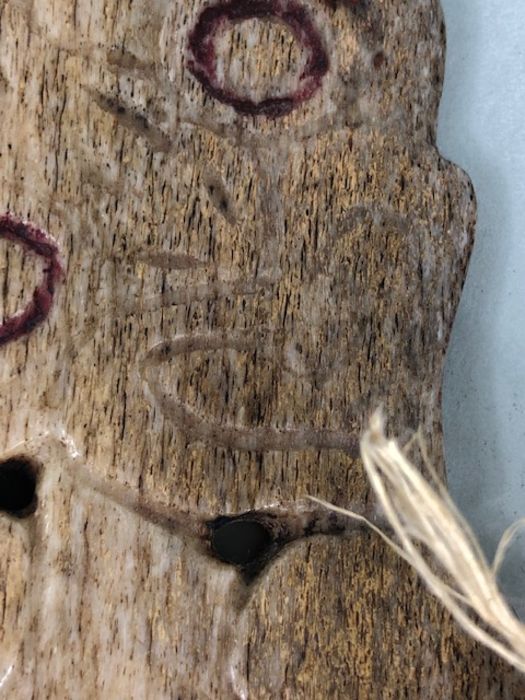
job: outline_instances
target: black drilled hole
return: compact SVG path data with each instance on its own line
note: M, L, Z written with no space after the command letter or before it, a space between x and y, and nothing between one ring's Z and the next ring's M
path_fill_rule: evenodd
M26 517L30 515L36 510L37 502L36 490L37 482L36 468L32 462L22 458L15 458L0 463L0 511L19 517Z
M272 544L272 537L267 528L258 521L246 519L239 519L230 521L216 527L211 535L211 542L213 550L217 557L223 561L235 565L246 566L262 558L268 551Z

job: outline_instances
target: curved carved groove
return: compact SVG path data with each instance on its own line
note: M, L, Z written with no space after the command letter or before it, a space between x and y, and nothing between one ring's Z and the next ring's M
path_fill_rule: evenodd
M360 235L356 227L361 226L370 227L374 225L390 226L406 236L415 227L407 215L397 212L391 207L379 205L373 202L368 203L364 202L356 204L346 210L344 214L337 223L334 235L324 245L319 252L319 259L322 269L326 270L333 257L333 248L340 240L344 239L350 242L354 236Z
M169 153L172 149L173 145L170 137L157 126L149 120L148 116L138 111L133 107L122 104L117 97L106 95L96 90L88 89L89 94L100 109L114 116L117 122L137 135L146 139L154 152Z
M195 302L221 298L230 298L242 296L252 296L265 293L273 288L275 281L269 278L260 277L253 280L240 279L232 281L213 280L200 284L189 285L175 288L160 295L141 300L138 304L132 301L125 304L125 311L130 314L134 313L152 311L170 306L188 305ZM167 261L167 265L171 263Z
M275 451L284 452L308 449L323 450L338 450L355 457L359 454L358 439L353 435L341 430L317 429L307 426L288 429L279 429L272 427L235 427L226 424L222 424L198 415L183 402L170 396L164 389L157 373L150 370L180 355L197 352L230 349L241 351L253 350L264 335L217 332L218 333L187 335L154 347L148 354L142 364L143 377L156 401L166 417L173 421L177 428L182 431L190 442L203 441L208 444L243 451L264 452ZM269 349L262 344L266 353Z
M361 528L361 524L347 517L305 501L290 502L237 514L218 515L194 513L168 506L116 481L95 476L80 460L71 440L67 442L49 433L40 439L17 446L16 450L3 456L0 465L16 462L30 465L34 479L35 494L31 504L36 503L41 484L50 478L57 488L69 483L71 488L97 494L107 502L160 528L169 534L184 540L198 552L237 567L244 583L249 584L287 545L302 539L319 535L336 536L347 534ZM243 562L233 562L217 551L214 535L226 526L234 523L257 523L267 532L268 537L264 547ZM33 548L38 546L38 527L32 520L20 521L17 516L15 520L29 533ZM384 526L384 520L378 516L373 501L363 510L355 507L356 512L362 511L362 517ZM45 520L49 517L39 509L36 513L36 518ZM47 507L44 499L43 510Z
M209 530L210 549L213 556L222 561L238 568L246 585L250 585L282 552L286 546L303 539L317 535L332 536L340 536L361 528L360 524L345 517L342 517L331 511L311 507L303 509L300 504L290 504L290 506L249 512L237 515L220 516L206 523ZM373 508L369 507L366 517L377 522Z

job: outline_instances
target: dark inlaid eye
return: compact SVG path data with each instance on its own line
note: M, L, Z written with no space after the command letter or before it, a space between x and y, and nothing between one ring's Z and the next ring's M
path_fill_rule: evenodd
M275 118L285 116L316 93L329 69L329 58L322 38L307 9L298 0L229 0L205 8L199 16L196 24L190 34L188 44L189 54L188 67L210 95L221 102L230 105L239 113L246 115L259 115ZM258 20L275 21L285 26L291 31L306 56L304 67L298 76L295 88L283 95L271 95L259 100L247 97L236 90L226 85L217 68L217 58L216 43L220 33L229 25L238 24L247 20Z
M262 524L254 520L245 519L229 520L223 524L218 524L213 531L211 537L212 548L216 556L224 562L240 566L247 566L260 559L267 553L272 544L272 538L268 529Z
M15 458L0 463L0 510L20 518L29 516L36 510L37 502L36 490L37 482L36 467L29 461L22 458Z

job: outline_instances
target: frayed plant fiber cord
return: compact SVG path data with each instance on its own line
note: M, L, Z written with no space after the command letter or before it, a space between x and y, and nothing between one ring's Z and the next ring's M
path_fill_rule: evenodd
M312 500L332 510L365 523L415 569L433 594L438 598L467 633L521 671L525 673L525 625L515 616L498 588L497 576L507 551L519 530L525 526L525 519L519 521L505 532L499 546L492 567L487 561L475 536L431 466L426 455L422 439L417 437L403 450L397 442L386 438L382 412L377 412L372 418L370 424L361 441L361 457L385 521L393 532L392 536L363 516L331 505L316 498ZM418 443L428 473L428 480L408 459L407 454L414 442Z

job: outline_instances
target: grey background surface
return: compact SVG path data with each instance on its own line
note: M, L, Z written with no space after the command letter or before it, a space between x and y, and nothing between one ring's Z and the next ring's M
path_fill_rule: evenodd
M450 488L453 496L480 538L487 555L491 557L505 528L525 514L525 57L525 1L519 0L442 0L447 25L448 45L446 80L440 115L438 144L443 154L463 167L473 180L478 200L477 240L466 286L447 359L443 397L446 454ZM502 573L503 586L516 610L525 618L525 537L520 537L512 548Z

